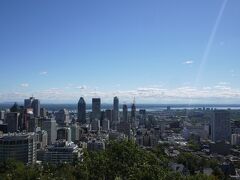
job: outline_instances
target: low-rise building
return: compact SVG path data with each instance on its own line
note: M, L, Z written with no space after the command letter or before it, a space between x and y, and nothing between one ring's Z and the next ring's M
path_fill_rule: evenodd
M63 141L57 141L55 144L48 146L44 154L44 161L45 163L56 164L67 163L71 163L74 161L79 159L80 157L80 150L78 147L78 146L71 142Z

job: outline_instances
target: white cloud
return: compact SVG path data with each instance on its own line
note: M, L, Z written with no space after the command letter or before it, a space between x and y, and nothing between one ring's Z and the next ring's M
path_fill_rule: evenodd
M190 60L183 62L183 64L188 64L189 65L194 63L194 61Z
M48 72L47 71L43 71L39 73L40 75L44 76L48 74Z
M216 103L227 102L231 103L234 102L240 102L240 90L229 86L219 84L214 86L200 87L185 86L173 88L160 88L152 87L147 86L134 89L126 90L113 90L108 92L100 90L96 90L89 88L85 91L80 91L76 89L84 89L88 88L85 85L74 88L70 92L69 90L65 91L65 88L52 88L40 91L28 93L17 92L3 93L0 94L0 99L3 101L9 101L22 100L32 94L36 97L44 101L58 102L65 101L74 102L78 100L80 96L84 96L88 100L94 97L101 97L104 102L112 102L112 98L115 96L118 96L122 102L127 102L131 103L134 96L139 101L153 103L151 102L160 103L166 103L164 102L173 103L177 102L182 103L188 103L189 101L198 103L201 102L205 103L212 102L218 102ZM28 86L27 83L23 83L24 88Z
M219 82L218 85L229 85L231 83L227 82Z
M29 84L27 83L23 83L19 85L22 87L26 87L24 88L29 87Z
M87 86L85 85L80 85L82 86L77 86L76 89L85 90L87 89Z

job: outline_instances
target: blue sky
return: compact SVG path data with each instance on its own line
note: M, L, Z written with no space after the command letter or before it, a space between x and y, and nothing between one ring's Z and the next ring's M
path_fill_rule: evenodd
M81 96L85 96L88 102L93 97L98 96L102 97L104 102L110 102L115 94L123 101L130 103L135 95L137 102L157 103L240 103L240 53L239 49L240 45L240 0L203 0L199 1L185 0L102 0L65 1L61 0L33 0L1 0L0 5L0 60L1 64L0 77L0 102L13 101L19 101L32 94L45 102L75 102Z

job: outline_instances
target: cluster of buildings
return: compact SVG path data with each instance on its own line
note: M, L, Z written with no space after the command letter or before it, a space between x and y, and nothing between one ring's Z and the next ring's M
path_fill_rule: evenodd
M114 97L112 108L106 109L102 109L101 98L92 98L91 110L87 109L87 105L83 97L79 99L76 112L70 112L66 109L61 109L58 111L50 111L40 106L39 100L32 97L23 101L25 105L19 106L16 102L10 109L0 111L0 161L10 158L14 158L27 164L42 163L53 163L53 164L70 162L82 160L83 148L92 151L100 151L105 149L106 145L109 140L118 140L129 139L134 140L141 148L152 148L159 144L169 144L165 150L166 154L172 157L177 157L180 153L179 149L196 154L203 157L220 159L224 166L229 163L229 167L240 162L239 156L240 154L238 147L240 147L240 124L233 123L230 110L201 109L185 110L172 110L169 105L165 110L157 111L148 111L145 109L137 109L134 101L131 105L124 104L120 105L118 97ZM198 150L193 151L188 146L191 142L198 146ZM171 167L180 169L184 169L183 165L171 163ZM237 174L232 175L237 177Z
M101 110L101 98L92 98L92 111L88 111L87 108L86 103L83 97L80 98L77 107L77 113L70 112L66 109L62 109L58 111L48 111L40 106L40 101L31 96L29 99L24 99L24 105L20 106L16 103L9 109L5 110L1 110L0 123L0 148L1 160L14 159L24 162L26 164L33 164L37 162L48 163L55 163L72 162L76 160L81 160L84 147L90 151L105 150L105 143L109 140L117 140L133 138L133 129L135 129L137 125L136 108L135 103L132 104L131 111L129 113L127 105L123 105L123 111L120 113L119 106L119 99L114 97L112 109ZM27 154L31 152L31 156Z

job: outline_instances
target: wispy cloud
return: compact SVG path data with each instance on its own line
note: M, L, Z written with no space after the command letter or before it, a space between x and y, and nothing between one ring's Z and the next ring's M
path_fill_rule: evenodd
M86 85L80 85L82 86L77 86L76 89L84 90L88 88L87 87Z
M44 76L48 74L48 72L47 71L43 71L39 73L40 75Z
M99 90L95 90L91 88L88 88L84 85L77 88L81 91L75 89L65 91L65 88L52 88L40 91L32 92L35 96L43 101L60 102L68 101L69 102L75 102L80 96L84 96L88 100L90 101L92 97L101 97L104 102L112 102L112 98L115 96L118 96L122 102L127 102L131 103L134 96L138 101L145 102L164 103L168 102L175 103L186 103L190 100L197 103L202 102L202 103L223 102L227 102L231 103L240 101L240 89L233 88L230 85L218 84L214 86L192 87L194 86L181 86L173 88L158 87L149 86L126 90L111 90L107 92ZM0 99L3 101L21 100L30 95L31 94L19 92L10 92L8 93L0 93ZM24 88L28 86L27 83L23 83ZM88 89L84 91L81 89Z
M25 88L30 86L29 85L28 83L23 83L21 84L20 85L20 86Z
M194 61L190 60L183 62L183 64L189 65L194 63Z
M231 83L227 82L221 81L223 82L219 82L218 85L229 85Z

